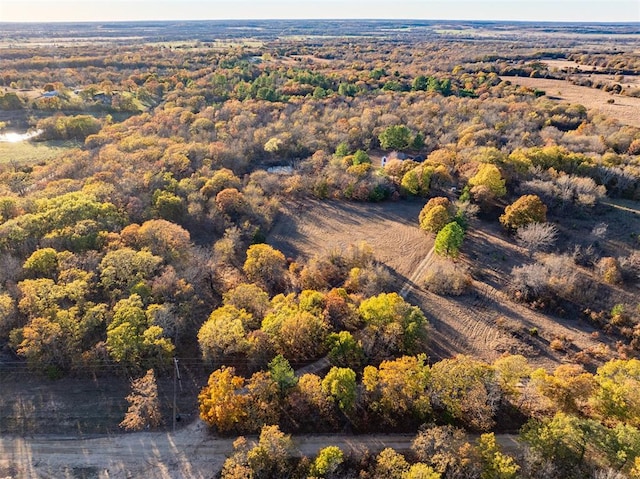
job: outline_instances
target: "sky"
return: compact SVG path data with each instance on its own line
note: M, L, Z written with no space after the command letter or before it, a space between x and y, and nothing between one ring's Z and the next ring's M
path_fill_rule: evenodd
M76 21L164 20L289 19L332 19L343 18L394 19L505 20L605 22L640 22L640 0L234 0L0 0L0 21L17 22Z

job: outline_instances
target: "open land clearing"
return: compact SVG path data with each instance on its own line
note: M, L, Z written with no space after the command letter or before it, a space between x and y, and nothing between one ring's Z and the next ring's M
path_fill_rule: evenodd
M469 230L460 261L475 268L473 286L471 293L457 297L439 296L424 290L422 278L434 256L430 251L434 236L423 233L417 226L417 217L424 202L416 200L377 204L311 201L304 204L288 204L267 240L273 246L282 250L288 257L308 257L335 249L345 249L351 244L366 241L373 249L375 256L395 273L396 283L393 290L406 293L409 301L421 307L431 324L429 347L429 358L436 360L459 354L469 354L491 362L505 352L528 356L533 365L553 368L563 361L565 354L600 346L602 342L591 335L596 329L577 319L560 318L541 313L511 300L503 291L508 285L508 275L512 267L527 261L526 253L505 236L499 228L480 221L474 221ZM572 346L566 351L553 351L548 345L554 338L568 338ZM529 335L531 328L538 328L539 335Z
M609 118L617 119L620 123L640 127L640 98L612 94L598 89L576 85L564 80L523 77L500 77L505 81L509 81L514 84L534 89L545 90L547 98L563 102L582 104L589 110L597 110ZM613 98L614 103L607 103Z

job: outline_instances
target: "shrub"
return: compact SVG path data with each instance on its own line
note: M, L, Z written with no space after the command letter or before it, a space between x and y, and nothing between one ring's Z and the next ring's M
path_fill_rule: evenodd
M464 294L468 291L472 283L472 279L467 268L449 263L438 261L426 274L424 280L427 289L435 294L456 296Z
M597 264L596 269L599 276L603 281L609 284L618 284L622 282L622 271L619 263L617 259L612 257L605 257L600 260Z

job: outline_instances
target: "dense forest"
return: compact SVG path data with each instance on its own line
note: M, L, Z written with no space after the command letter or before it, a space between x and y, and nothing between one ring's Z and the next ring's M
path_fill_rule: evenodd
M520 85L519 78L563 80L584 92L606 90L613 106L640 98L640 60L635 37L625 29L571 36L562 27L542 35L532 26L519 36L513 24L504 34L480 24L476 33L460 26L421 25L421 29L372 37L363 33L372 27L355 22L348 27L362 32L352 36L313 36L320 26L311 24L310 31L247 37L216 36L203 24L186 36L148 38L134 43L116 36L71 42L41 45L36 28L21 38L3 38L0 53L0 132L34 130L32 145L63 144L53 159L2 160L0 179L0 376L25 366L31 375L50 379L100 376L106 370L134 380L123 429L160 428L168 406L157 402L156 377L170 377L180 358L188 358L204 379L197 401L200 416L214 434L261 434L255 445L242 438L225 464L221 477L501 478L640 477L640 304L636 293L640 280L639 229L613 214L637 215L640 196L640 127L579 104L556 99L555 92ZM498 326L528 345L526 349L439 354L430 341L439 324L384 259L378 244L358 241L293 258L273 245L270 235L286 209L298 204L297 215L317 204L355 202L419 209L411 225L433 244L431 261L414 286L450 301L480 300L484 283L506 303L547 316L553 322L565 321L591 345L503 316ZM324 448L315 459L291 460L289 433L331 432L370 433L392 431L417 433L411 451L346 457L339 448ZM518 255L480 254L466 243L489 231ZM504 453L495 435L519 431L522 446L517 453ZM295 373L311 363L322 366L313 372Z

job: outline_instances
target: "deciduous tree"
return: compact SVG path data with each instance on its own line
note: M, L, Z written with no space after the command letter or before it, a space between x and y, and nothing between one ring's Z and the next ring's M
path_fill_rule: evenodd
M504 214L500 216L500 223L506 228L510 230L514 230L533 223L544 223L546 220L547 207L537 195L524 195L519 198L513 203L505 208Z
M445 359L434 364L431 369L430 388L431 399L435 407L440 408L469 427L481 431L485 431L491 428L495 422L494 418L500 399L500 391L495 381L494 372L489 365L468 356L459 355L452 359Z
M149 427L154 428L160 425L162 419L161 417L156 380L154 371L150 368L143 377L131 380L131 392L126 398L129 403L129 408L123 420L120 424L120 427L132 431L139 431Z
M338 406L342 412L348 415L354 410L357 393L356 376L354 371L348 368L342 368L332 367L325 377L322 382L322 388L325 393L336 401Z
M244 384L244 378L235 375L235 369L224 366L210 374L207 385L203 388L198 397L200 416L209 426L214 427L221 432L229 432L245 419L247 397L242 391Z
M468 183L472 188L472 194L473 192L473 188L480 187L486 187L494 197L499 198L506 195L506 189L505 182L499 169L495 165L488 163L482 163L480 166L476 174L470 178Z
M249 247L247 251L247 257L243 267L245 273L251 281L263 283L267 288L274 289L284 284L286 269L286 260L283 254L279 251L266 244L256 244Z
M363 301L358 309L360 315L366 326L370 337L369 344L363 344L366 354L371 354L410 353L417 348L419 343L426 335L425 328L427 324L426 318L419 308L408 303L396 293L382 293L374 297L369 298Z

